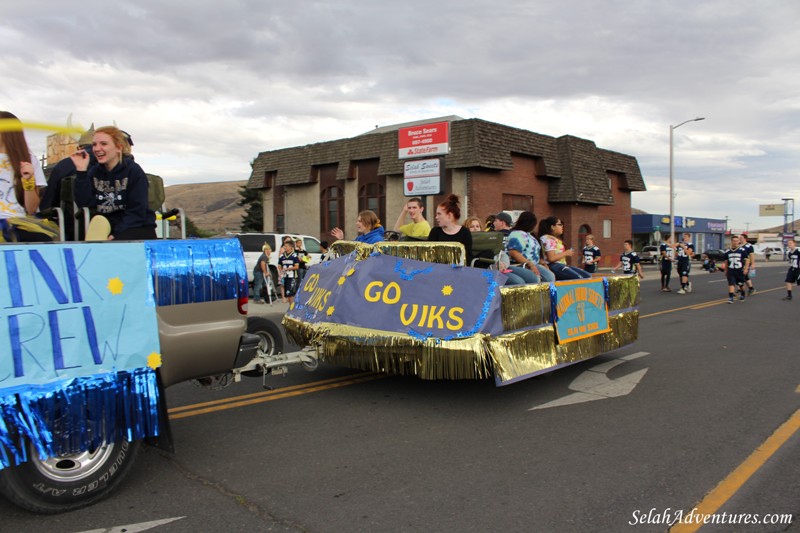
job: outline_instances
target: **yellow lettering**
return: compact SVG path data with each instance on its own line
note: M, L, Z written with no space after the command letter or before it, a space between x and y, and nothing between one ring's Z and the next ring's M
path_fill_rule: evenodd
M418 324L419 328L424 328L425 326L426 318L428 311L429 306L427 305L423 305L422 308L422 313L421 318Z
M409 326L414 320L417 314L418 310L418 305L416 304L411 305L412 312L410 317L406 317L406 310L409 304L402 304L400 312L400 317L401 321L404 326Z
M448 314L449 318L448 322L446 324L447 329L453 331L457 331L462 329L464 325L463 320L460 315L464 312L464 309L459 307L455 307L450 309Z
M371 289L374 287L380 288L383 287L383 282L379 281L375 281L370 283L369 283L365 289L364 294L364 298L369 302L376 302L380 300L381 296L381 292L379 291L373 294L370 293Z
M320 275L318 274L313 274L307 279L304 285L304 292L312 292L317 286L319 281Z
M436 327L440 329L444 326L441 316L445 312L446 307L442 306L432 306L428 317L427 326L429 329L434 327L434 321L437 323Z
M401 290L399 286L396 282L390 282L383 293L383 302L389 305L394 304L398 302L401 296ZM392 296L389 295L390 291L393 291L394 295Z

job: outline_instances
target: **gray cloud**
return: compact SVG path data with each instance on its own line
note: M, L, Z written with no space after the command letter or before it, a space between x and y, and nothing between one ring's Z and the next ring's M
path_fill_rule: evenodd
M137 131L137 147L156 164L168 166L161 172L169 180L171 157L176 158L174 174L195 176L197 181L246 178L249 160L263 150L354 135L379 125L445 114L475 116L552 135L573 134L593 139L601 146L638 156L651 192L634 196L634 204L664 205L668 126L701 114L708 120L676 130L676 164L680 164L679 183L697 190L745 189L758 180L757 198L800 195L795 149L800 138L800 80L795 73L800 62L800 4L776 0L754 3L749 1L673 2L508 1L501 4L480 0L430 2L282 1L181 2L173 0L112 5L94 0L75 7L49 0L4 6L0 26L3 107L36 120L62 122L70 111L83 121L118 122ZM720 210L683 191L678 202L712 216ZM725 193L732 210L753 210L753 202ZM194 157L204 165L187 173ZM208 154L221 164L209 171Z

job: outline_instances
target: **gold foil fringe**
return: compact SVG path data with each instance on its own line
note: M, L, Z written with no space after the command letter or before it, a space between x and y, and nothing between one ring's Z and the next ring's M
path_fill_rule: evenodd
M502 309L502 319L504 331L508 332L549 323L551 314L551 304L549 287L548 283L535 284L501 287Z
M609 317L611 331L606 333L557 346L553 325L535 329L516 332L489 338L488 348L496 377L503 382L563 365L588 359L632 343L638 336L638 311L632 311Z
M607 278L609 286L609 311L613 311L638 307L640 300L640 285L638 277L634 276L611 276Z
M308 324L289 317L284 317L283 325L291 339L301 345L310 345L315 347L320 360L341 366L371 371L403 375L416 375L423 379L481 379L490 377L492 373L486 345L487 335L477 335L469 338L445 341L428 340L422 341L404 334L373 330L346 325L331 323Z
M289 317L284 317L284 325L290 338L297 344L315 346L321 360L337 365L364 370L404 375L416 375L423 379L480 379L496 375L500 381L506 381L566 364L588 359L634 342L638 336L638 309L609 317L610 332L557 346L553 325L495 336L480 335L464 339L437 342L433 340L421 341L404 334L382 332L345 325L328 323L309 324Z
M404 241L396 242L381 242L373 245L354 241L344 241L340 240L333 243L330 248L333 257L344 256L357 249L356 260L360 261L368 257L375 252L398 257L442 264L465 264L465 248L461 243L451 242Z

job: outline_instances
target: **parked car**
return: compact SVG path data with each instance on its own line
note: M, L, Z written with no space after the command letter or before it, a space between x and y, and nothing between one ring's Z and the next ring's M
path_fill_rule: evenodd
M236 233L219 236L223 238L234 237L238 239L243 249L249 283L253 283L253 272L256 262L262 251L262 247L265 243L269 245L273 251L270 257L270 270L276 287L278 283L277 269L279 254L279 249L285 237L302 238L305 250L309 253L311 260L309 266L320 262L321 256L320 240L310 236L284 233Z
M660 251L658 246L644 246L639 253L641 263L642 262L648 262L654 264L659 261L660 255Z
M702 257L704 255L716 262L723 262L726 260L725 251L720 249L710 249L702 252L696 255Z

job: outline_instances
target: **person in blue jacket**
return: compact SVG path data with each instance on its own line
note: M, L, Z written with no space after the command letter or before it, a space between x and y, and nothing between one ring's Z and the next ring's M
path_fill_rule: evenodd
M367 210L360 212L356 223L356 227L358 234L354 241L361 242L372 244L383 241L385 230L378 217L373 211ZM344 239L344 231L337 227L329 233L338 240Z
M127 135L115 126L107 126L96 129L93 136L92 150L98 164L88 168L90 159L86 151L80 150L71 156L77 172L74 190L75 201L79 207L96 208L97 216L93 217L87 232L87 240L140 240L156 238L155 212L148 207L148 180L143 170L133 159Z

